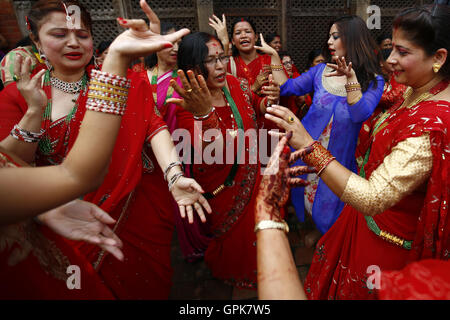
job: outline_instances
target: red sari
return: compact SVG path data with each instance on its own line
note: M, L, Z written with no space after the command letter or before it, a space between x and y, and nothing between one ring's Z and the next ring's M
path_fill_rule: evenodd
M381 279L381 288L379 294L379 298L383 300L450 300L450 261L445 261L433 259L429 259L416 262L410 264L402 270L398 271L383 272Z
M208 200L213 211L211 215L207 215L207 224L204 228L205 235L210 236L210 240L205 243L192 243L199 251L206 250L204 257L206 263L210 268L214 277L221 279L237 287L244 288L256 288L256 238L253 231L254 225L254 203L256 196L256 189L260 180L260 171L259 162L250 165L246 159L246 164L239 164L232 187L227 187L213 198ZM256 115L251 104L252 92L233 76L227 75L229 90L243 120L244 131L250 129L256 129ZM191 172L193 177L203 188L207 192L211 192L224 182L231 170L233 164L207 164L203 163L191 165ZM192 114L178 107L177 114L178 128L187 128L192 138L194 135L194 120ZM225 128L232 129L231 111L230 107L217 107L216 111L221 119L220 128L223 137L227 136ZM252 146L247 143L244 151L247 160L250 154L257 154L256 146ZM184 228L191 228L186 223ZM234 150L236 156L237 146Z
M103 284L93 268L89 263L78 251L67 244L64 239L45 227L37 224L31 219L25 221L0 227L0 300L27 299L37 299L41 300L52 299L113 299L113 295ZM67 281L72 274L66 270L71 265L76 265L80 267L80 281L81 289L68 289ZM20 167L9 156L0 152L0 170L5 170L9 167Z
M247 65L242 58L238 54L234 59L236 66L236 77L240 79L246 79L249 83L250 87L254 84L256 80L258 75L264 72L264 66L271 66L271 56L264 54L260 55L258 54L256 58ZM258 115L258 128L263 129L263 128L268 130L273 129L279 129L272 121L265 119L264 115ZM229 63L227 67L227 72L231 73L231 64Z
M364 122L361 128L358 138L357 146L355 154L359 169L364 161L364 157L368 149L371 142L370 136L374 126L381 116L391 108L396 108L398 104L403 100L403 95L407 87L405 85L397 83L393 75L388 82L386 82L382 96L378 105L369 119Z
M369 276L367 268L372 265L376 265L383 271L403 269L408 263L424 259L437 259L448 260L450 253L450 226L448 207L450 189L449 164L448 157L450 157L448 129L450 129L450 103L446 101L425 101L411 108L399 109L386 119L386 125L377 135L372 143L370 155L364 169L367 179L398 143L408 138L418 136L429 132L433 157L432 171L427 185L414 191L392 207L373 217L377 225L382 229L401 238L413 241L412 249L408 250L385 241L370 231L363 215L349 205L345 206L339 218L330 230L318 242L312 264L305 283L305 289L309 299L376 299L375 291L368 289L366 282Z
M83 243L72 244L78 247L87 257L116 298L127 299L150 298L160 289L149 286L159 275L152 271L155 264L159 264L157 252L153 256L152 244L147 243L148 237L143 236L152 225L155 217L151 212L159 210L153 204L145 210L139 205L134 203L136 195L141 191L133 192L141 179L143 166L142 153L144 144L160 131L167 128L164 122L156 113L149 86L139 74L130 72L128 76L132 81L132 86L129 92L127 109L124 115L108 172L100 188L84 197L84 199L98 205L117 220L114 230L122 240L124 244L123 250L125 257L124 263L119 261L96 246ZM63 159L72 146L77 136L80 124L85 112L86 95L79 97L76 112L70 121L57 120L52 123L49 135L54 148L44 154L38 149L37 158L41 165L52 164ZM19 122L28 107L18 91L14 83L5 89L1 94L2 101L0 109L3 114L0 118L0 139L4 138L15 124ZM135 233L136 229L142 230L139 234ZM163 279L167 279L166 273Z

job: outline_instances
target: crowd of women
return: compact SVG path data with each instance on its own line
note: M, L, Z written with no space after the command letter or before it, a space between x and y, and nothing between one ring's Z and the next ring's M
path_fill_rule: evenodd
M126 30L111 42L104 42L93 59L92 21L87 10L76 0L40 0L33 6L26 19L32 45L14 49L2 60L2 76L7 86L0 93L0 269L1 297L8 299L168 299L172 283L171 244L175 227L183 254L188 261L204 259L214 277L238 288L257 289L260 299L365 299L414 297L414 286L420 287L423 297L450 298L449 264L450 246L449 195L450 57L450 8L444 4L405 9L393 20L392 44L383 37L375 42L361 17L344 16L330 23L325 49L312 53L305 71L295 67L289 54L281 50L279 35L261 36L249 18L236 18L228 35L225 15L208 19L218 36L181 29L173 23L162 23L144 0L139 2L149 21L118 18L117 23ZM301 221L309 214L317 228L307 241L316 246L313 261L304 285L299 279L287 240L288 227L283 218L289 197ZM248 132L266 135L262 128L273 129L268 134L280 140L268 164L250 161L262 147L249 141ZM68 290L68 269L75 264L82 270L82 290ZM380 288L369 285L369 266L378 266L383 275ZM227 161L195 161L205 153L223 154ZM428 271L429 279L404 278L411 269ZM145 68L131 70L132 62L145 57ZM80 22L67 8L74 5L80 7ZM176 139L180 128L189 134L187 139ZM445 290L432 291L437 282L444 284Z

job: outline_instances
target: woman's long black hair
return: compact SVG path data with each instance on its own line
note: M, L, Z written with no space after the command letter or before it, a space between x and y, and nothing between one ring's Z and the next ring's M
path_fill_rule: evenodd
M352 66L356 74L358 80L361 85L363 91L366 91L371 81L375 80L377 74L378 76L381 72L379 61L381 61L378 47L364 21L358 16L353 15L351 16L344 16L339 18L330 24L329 31L332 25L336 24L343 45L346 51L346 63L352 62ZM326 42L323 52L325 60L332 63L331 59L331 55ZM378 85L376 80L374 83L374 89Z

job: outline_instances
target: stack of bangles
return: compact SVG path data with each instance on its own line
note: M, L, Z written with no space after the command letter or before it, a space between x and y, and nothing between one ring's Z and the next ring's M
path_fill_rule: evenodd
M361 90L361 86L360 83L356 82L349 82L351 83L346 83L345 86L346 92L359 91Z
M317 171L318 177L324 170L332 161L336 159L328 150L321 145L319 141L315 141L306 148L312 148L312 151L310 153L303 157L303 161L309 166L314 167Z
M102 112L112 114L123 116L125 113L128 95L128 90L131 85L131 81L124 77L119 76L96 70L92 70L91 75L88 98L86 106L87 110Z
M45 130L41 129L39 133L36 133L28 131L24 129L20 128L18 124L16 124L13 128L10 133L11 136L20 141L26 142L29 143L34 143L39 142Z
M278 65L271 65L271 69L274 71L283 71L284 69L282 64Z
M184 176L184 173L181 171L174 174L168 179L168 174L171 169L177 166L182 166L182 163L178 161L177 161L169 164L167 168L164 171L164 177L165 181L168 181L168 187L170 192L173 186L178 180L180 177Z

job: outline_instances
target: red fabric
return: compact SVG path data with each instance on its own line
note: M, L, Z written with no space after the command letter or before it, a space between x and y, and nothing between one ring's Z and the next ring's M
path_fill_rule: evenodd
M236 77L246 79L249 83L250 87L254 84L256 80L258 75L264 72L263 66L270 66L271 62L271 56L264 54L262 55L258 55L257 58L248 64L246 64L240 56L234 57L236 65ZM264 128L268 130L278 128L272 121L265 119L264 115L257 111L258 117L258 128ZM231 73L231 69L230 64L228 64L227 71Z
M374 126L380 117L391 108L396 108L401 101L403 101L403 95L407 87L404 85L396 82L393 75L385 87L383 94L379 103L377 107L374 111L370 118L365 121L362 126L358 137L358 141L356 151L355 153L356 159L361 158L358 162L359 163L365 155L370 145L371 141L370 136L374 128Z
M213 236L207 248L205 254L205 261L212 271L213 276L226 281L238 287L256 288L256 253L254 227L254 201L256 197L255 189L258 185L260 180L260 169L258 163L249 165L247 160L245 164L239 165L232 187L227 187L214 198L209 200L213 213L207 216L207 229L206 233ZM232 164L206 164L203 160L202 164L194 164L192 170L193 176L206 192L211 192L224 182L230 171ZM256 127L256 117L253 108L249 102L249 95L243 93L240 81L233 76L227 75L228 87L242 117L244 126L244 131ZM177 114L178 127L188 129L192 138L194 135L194 120L192 114L178 107ZM216 111L221 119L220 129L225 138L225 128L232 129L231 108L217 107ZM249 160L249 152L258 152L246 143L245 156Z
M413 240L412 250L408 250L385 241L369 230L363 215L347 204L337 221L318 243L311 267L305 283L305 288L310 299L366 299L375 298L374 292L366 287L367 269L370 265L377 265L382 270L399 270L411 262L423 259L437 259L448 260L450 253L450 225L448 209L450 186L448 157L450 156L448 131L450 126L450 103L445 101L425 101L411 108L397 110L386 120L388 125L378 133L372 144L369 160L365 166L366 177L369 178L371 174L398 143L410 137L420 136L426 132L430 133L431 149L433 156L433 163L431 175L427 184L417 189L398 203L384 212L373 217L381 229L407 240Z
M14 300L19 299L37 299L41 300L52 299L113 299L111 292L102 284L100 279L90 264L78 251L67 244L64 239L45 227L39 227L31 219L23 222L0 227L0 299ZM80 266L80 283L81 289L69 289L66 282L72 273L67 273L67 268L71 265ZM6 163L0 159L0 168L10 166L19 166L12 159L2 153L7 159Z
M429 259L416 262L410 264L400 271L393 271L383 272L380 280L381 288L379 294L379 298L383 300L450 300L450 261L446 261Z
M158 276L157 265L167 266L166 258L159 260L158 253L152 255L148 254L155 245L145 241L152 237L158 238L159 234L143 236L155 220L154 211L158 212L158 208L152 206L143 211L141 200L136 201L134 197L145 191L137 189L135 193L131 194L141 179L142 173L142 149L146 139L150 139L158 132L166 128L165 124L160 117L155 115L155 108L149 86L139 74L130 72L128 76L132 81L132 86L129 92L127 109L124 115L108 172L101 187L94 192L87 195L83 198L98 205L118 221L116 232L124 243L123 251L126 259L123 263L108 255L102 256L98 247L84 243L75 244L88 258L91 263L98 265L97 270L102 278L117 298L126 299L130 298L134 299L152 297L160 293L159 288L150 292L148 284L161 275L165 279L170 278L167 270L163 271ZM5 137L26 111L26 104L13 84L0 94L1 103L0 108L2 114L0 118L0 136ZM85 104L80 103L79 108L69 126L70 130L64 134L68 136L67 145L57 152L65 152L69 150L76 138L85 110ZM57 124L52 130L51 135L57 134L60 129ZM141 230L137 236L133 234L136 229ZM63 158L66 154L60 154L59 159ZM158 201L151 198L150 202ZM165 297L167 289L163 290ZM143 182L146 186L149 181Z
M150 141L154 135L167 127L160 117L155 114L155 108L149 85L143 79L141 74L132 73L128 75L132 80L132 88L129 93L127 110L122 120L122 124L113 154L108 174L102 185L97 191L86 196L89 201L102 204L113 218L120 220L117 227L116 232L124 243L125 260L123 263L108 255L102 258L98 247L82 244L81 249L89 258L92 263L99 263L97 269L101 277L119 299L167 299L170 288L171 269L167 235L165 228L171 228L165 219L171 221L164 207L166 197L161 196L162 192L150 193L158 188L167 188L166 184L162 185L162 178L156 174L147 177L138 185L142 175L142 152L145 141ZM160 171L155 160L155 172ZM152 186L152 178L157 179ZM158 219L162 216L163 220Z

